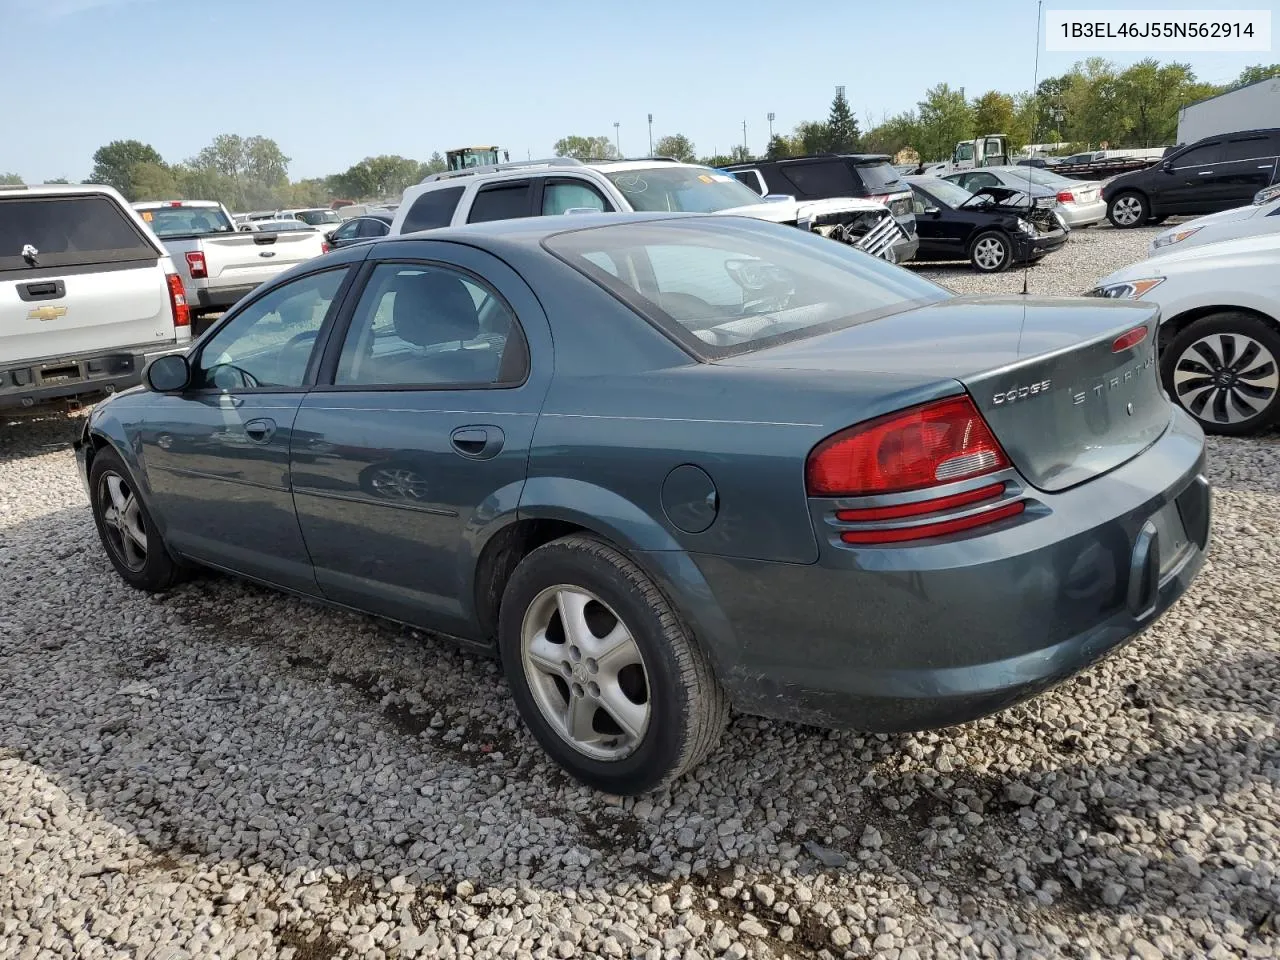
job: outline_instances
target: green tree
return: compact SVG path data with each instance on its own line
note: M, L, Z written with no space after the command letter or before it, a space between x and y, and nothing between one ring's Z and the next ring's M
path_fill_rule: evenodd
M885 119L878 125L870 129L863 137L863 149L868 152L894 155L907 148L918 150L920 131L918 119L913 111L906 111Z
M731 163L743 163L748 162L754 159L748 147L744 145L738 145L733 147L730 154Z
M0 185L22 185L24 182L23 178L19 175L15 173L4 173L0 175Z
M572 135L558 140L553 147L556 156L570 157L582 160L593 159L611 159L618 158L619 154L612 140L606 136L592 136L588 137Z
M131 197L134 193L131 178L131 171L136 165L144 163L163 164L162 156L151 145L135 140L117 140L100 147L93 155L94 166L88 182L110 185L127 197Z
M1280 64L1263 65L1259 64L1247 67L1241 72L1234 85L1239 86L1247 85L1274 77L1280 76Z
M1127 129L1126 141L1136 146L1147 147L1173 143L1176 138L1179 108L1191 100L1189 93L1195 84L1195 76L1189 64L1171 63L1161 66L1154 58L1147 58L1126 69L1117 79L1117 92L1124 104Z
M848 102L842 89L838 89L831 105L826 126L826 150L835 153L848 153L856 151L859 147L860 135L858 122L851 112Z
M729 155L718 154L702 158L698 162L704 166L717 168L724 167L734 163L740 162L735 155ZM739 146L738 150L742 150Z
M71 182L66 178L54 178L44 181L48 184L68 184ZM2 177L0 179L0 183L4 182Z
M941 83L926 91L925 99L918 103L919 131L919 142L916 146L922 160L930 161L951 157L956 142L973 138L973 113L961 91L951 89L947 83Z
M657 140L654 147L655 155L669 157L685 162L692 162L696 156L694 144L685 135L677 133L672 135L663 136Z
M432 174L442 172L447 169L447 164L445 158L436 150L428 160L420 165L418 170L416 182L420 182L426 177Z
M163 163L146 162L133 165L129 172L131 193L127 197L132 201L185 199L180 188L179 181L173 170Z
M825 123L813 121L805 121L796 126L793 136L794 152L799 155L806 155L827 152L829 142L828 131Z
M975 136L983 136L990 133L1002 133L1008 135L1014 126L1015 102L1012 96L992 89L977 98L972 103L973 118L972 122Z
M1104 141L1114 145L1123 142L1134 122L1124 98L1118 73L1114 64L1102 57L1093 57L1075 65L1070 73L1063 99L1066 115L1064 130L1067 139L1095 145Z
M774 160L789 157L793 155L793 145L790 139L778 134L774 134L770 139L768 143L765 155L767 159Z

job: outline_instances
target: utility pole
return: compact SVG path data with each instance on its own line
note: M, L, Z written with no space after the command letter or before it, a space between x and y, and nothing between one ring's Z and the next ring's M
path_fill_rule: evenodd
M615 127L615 146L620 157L621 157L620 142L620 134L619 130L620 126L620 122L614 122L613 126Z
M744 118L743 125L743 159L744 161L749 158L749 153L747 145L747 122Z
M653 114L649 112L647 116L648 120L649 142L649 156L652 157L654 153L653 136L653 132L652 128L653 122Z

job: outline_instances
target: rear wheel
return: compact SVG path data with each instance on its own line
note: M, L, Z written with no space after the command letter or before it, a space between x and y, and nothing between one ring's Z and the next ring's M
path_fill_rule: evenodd
M970 260L975 269L986 274L1004 271L1010 266L1013 256L1012 243L1006 235L998 231L993 230L980 233L970 245Z
M1167 392L1210 433L1239 436L1253 434L1280 420L1280 332L1257 316L1235 312L1223 312L1206 317L1183 329L1163 351L1160 370Z
M169 554L143 501L131 474L115 451L105 447L94 456L90 476L91 505L96 527L109 559L121 577L133 587L150 592L162 592L181 580L184 571Z
M499 639L504 670L522 718L547 753L570 774L591 787L619 795L634 795L661 787L698 764L716 745L729 716L727 701L712 672L708 659L652 581L615 547L589 536L575 535L556 540L533 551L515 570L504 591L499 618Z
M1113 198L1108 205L1108 218L1114 227L1121 229L1127 229L1141 226L1148 221L1150 213L1148 201L1142 194L1130 191L1119 194Z

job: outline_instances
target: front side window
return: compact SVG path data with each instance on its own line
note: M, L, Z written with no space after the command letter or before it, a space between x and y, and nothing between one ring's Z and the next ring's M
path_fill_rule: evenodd
M530 191L533 183L527 179L522 181L507 182L481 187L475 197L468 219L469 223L487 222L523 218L531 215L531 204Z
M334 239L343 241L355 239L360 228L360 220L352 220L347 222L342 226L333 232Z
M604 198L595 187L585 182L563 181L548 181L543 184L542 215L561 215L572 209L592 209L604 212L610 209Z
M974 152L972 143L961 143L956 146L954 153L954 159L956 162L969 161L973 161Z
M1219 162L1223 159L1223 145L1219 143L1214 143L1191 149L1187 151L1173 160L1174 169L1203 166Z
M938 200L953 208L958 207L973 197L973 193L969 190L948 180L935 178L936 182L930 182L928 191L923 191L928 194L925 201Z
M334 384L342 386L458 386L481 386L522 381L526 372L527 352L519 326L505 300L475 278L448 267L433 264L391 263L379 265L372 273L354 313L339 360Z
M348 271L342 268L300 278L276 288L249 305L213 335L201 350L193 371L193 387L227 390L298 388L305 382L307 366L319 332Z
M545 248L612 293L697 356L712 360L838 329L948 298L946 290L916 275L809 232L756 220L700 219L618 224L560 233L544 241ZM620 272L600 268L602 261L625 266Z

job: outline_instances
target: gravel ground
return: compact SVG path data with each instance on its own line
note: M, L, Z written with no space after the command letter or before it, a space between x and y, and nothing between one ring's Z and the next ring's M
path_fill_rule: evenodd
M66 444L73 422L58 418L0 427L0 937L0 958L138 958L644 957L677 960L718 957L1050 958L1265 957L1280 955L1280 632L1280 441L1212 441L1216 526L1212 556L1189 595L1145 636L1080 678L1009 713L941 733L867 737L737 718L717 754L671 791L632 802L598 796L565 780L519 726L496 667L436 641L212 575L155 599L123 588L103 558ZM1031 270L1032 291L1074 293L1141 253L1150 231L1076 233L1067 252ZM1020 273L985 279L943 267L925 271L960 289L1019 289Z

